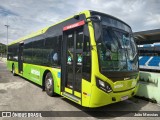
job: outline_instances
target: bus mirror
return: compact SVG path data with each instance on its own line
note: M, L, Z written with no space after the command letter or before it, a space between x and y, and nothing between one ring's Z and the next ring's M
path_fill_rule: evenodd
M94 21L95 22L101 22L101 16L97 15L93 15L93 16L86 18L86 22Z
M96 46L97 47L96 45L95 45L90 45L90 50L94 50Z
M74 18L78 20L79 19L79 15L74 15Z
M93 50L93 45L90 45L90 50Z

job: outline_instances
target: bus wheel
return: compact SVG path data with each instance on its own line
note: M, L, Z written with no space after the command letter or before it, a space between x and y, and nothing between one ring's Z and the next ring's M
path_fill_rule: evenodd
M51 73L50 72L48 73L47 74L45 78L45 87L46 93L50 96L54 96L55 95L54 90L53 78Z
M13 76L16 76L14 64L12 67L12 72Z

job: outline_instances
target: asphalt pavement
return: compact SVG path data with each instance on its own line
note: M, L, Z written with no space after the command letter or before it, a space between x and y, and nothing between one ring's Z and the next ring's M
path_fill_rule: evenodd
M136 112L152 111L149 113L156 113L156 111L160 111L160 105L155 103L153 103L136 98L132 98L128 100L122 101L118 103L113 104L98 108L91 109L85 108L64 98L60 96L53 97L49 97L46 93L42 91L41 87L34 84L23 78L19 76L12 76L11 72L7 70L6 65L7 64L1 61L0 62L0 111L18 111L22 112L23 111L48 111L53 112L52 115L53 116L55 110L55 115L54 119L64 119L73 120L77 119L76 115L78 118L83 120L90 119L96 120L97 119L119 119L123 120L132 119L140 120L153 119L159 119L160 115L159 113L159 117L133 117L133 113L136 114ZM54 118L49 117L45 118L44 117L40 118L30 118L28 119L35 119L39 120L46 119L52 119ZM6 120L10 119L9 117L0 117L0 120ZM19 120L23 118L15 117L11 119ZM103 118L99 117L99 114L104 114ZM70 114L69 117L65 117L68 116L64 114ZM79 114L83 116L79 116L76 114ZM94 111L92 112L87 112L89 111ZM108 116L106 115L108 112ZM63 117L59 116L62 115Z

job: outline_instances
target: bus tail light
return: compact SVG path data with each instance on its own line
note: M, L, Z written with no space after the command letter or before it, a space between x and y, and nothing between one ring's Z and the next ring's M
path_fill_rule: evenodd
M112 88L111 87L108 83L97 78L96 81L96 83L97 87L104 91L108 93L111 92L112 92Z

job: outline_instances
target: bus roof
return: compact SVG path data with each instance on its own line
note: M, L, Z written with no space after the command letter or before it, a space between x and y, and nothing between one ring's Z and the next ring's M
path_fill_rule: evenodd
M10 45L20 42L25 41L27 39L40 35L45 33L49 28L53 26L61 23L67 20L72 18L76 15L79 15L84 13L85 14L92 12L93 12L105 15L117 20L118 20L125 24L129 27L131 28L128 24L117 18L110 15L104 13L91 10L86 10L84 11L83 11L78 14L76 14L63 20L59 22L44 28L39 30L36 32L34 32L28 35L14 41L9 44Z

